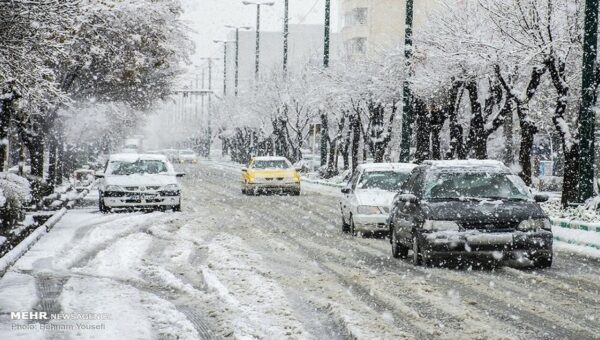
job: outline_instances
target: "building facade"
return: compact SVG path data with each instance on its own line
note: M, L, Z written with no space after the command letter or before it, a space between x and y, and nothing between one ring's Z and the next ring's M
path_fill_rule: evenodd
M341 37L346 55L352 58L378 55L386 50L402 46L404 39L406 12L406 0L342 0L339 16L342 27ZM436 6L437 0L415 0L414 5L414 30L418 30L426 21L428 13Z
M295 72L301 70L310 61L321 62L323 58L324 38L324 25L290 24L288 39L288 72ZM283 32L261 31L260 40L260 77L267 77L274 72L280 72L283 67ZM243 92L251 89L255 79L256 31L240 31L239 36L239 91ZM234 86L235 58L235 32L231 30L226 40L231 41L228 45L227 66L228 77L227 82L229 88L233 94ZM332 32L331 39L330 54L332 59L337 59L341 53L339 46L339 35ZM216 78L223 78L216 74ZM222 66L218 68L222 71Z

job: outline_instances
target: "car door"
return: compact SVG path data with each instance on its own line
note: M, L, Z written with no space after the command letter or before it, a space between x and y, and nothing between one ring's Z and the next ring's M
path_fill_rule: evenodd
M396 228L398 240L409 245L412 241L413 229L419 216L420 208L418 204L411 203L400 201L398 201L395 217L393 222ZM412 194L420 198L420 193L425 172L424 168L417 168L411 177L406 183L406 185L403 190L403 194Z

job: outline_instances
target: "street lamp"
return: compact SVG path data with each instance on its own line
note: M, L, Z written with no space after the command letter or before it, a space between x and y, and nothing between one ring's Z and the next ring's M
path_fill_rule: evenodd
M283 43L283 68L284 74L287 73L288 59L288 49L289 27L289 0L285 0L284 3L284 19L283 38L284 42Z
M248 26L241 26L225 25L226 28L234 29L235 31L235 44L236 48L235 57L235 96L239 95L238 94L239 76L239 30L241 29L245 30L249 30L252 28Z
M209 92L208 99L208 103L207 126L207 140L206 153L207 157L210 157L210 149L212 137L211 116L211 101L212 95L211 97L212 85L212 65L214 60L220 60L220 58L206 57L201 57L200 60L204 60L208 61L208 88Z
M241 2L245 5L256 5L257 11L256 10L257 15L256 28L256 41L255 64L255 78L257 81L259 76L260 58L260 12L261 6L273 6L274 2L270 1L270 2L245 1Z
M223 96L225 97L227 94L227 60L228 48L227 44L234 41L224 40L213 40L213 42L219 44L219 43L223 44L223 50L224 48L223 57Z

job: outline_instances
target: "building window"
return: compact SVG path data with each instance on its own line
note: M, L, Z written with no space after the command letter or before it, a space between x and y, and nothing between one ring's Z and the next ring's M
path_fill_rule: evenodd
M345 14L345 26L364 25L366 25L368 21L368 8L355 8L350 11L346 13Z
M346 48L347 52L351 55L362 55L366 54L367 50L367 38L361 37L357 38L355 38L351 39L346 42Z
M355 8L353 11L354 20L356 25L365 25L367 24L368 16L368 8Z

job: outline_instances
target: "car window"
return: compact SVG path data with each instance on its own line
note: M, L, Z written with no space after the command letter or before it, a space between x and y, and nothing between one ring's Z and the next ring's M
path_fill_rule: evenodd
M416 183L418 182L422 175L422 173L421 169L417 168L411 173L410 177L409 177L405 182L401 189L403 193L407 193L416 194L415 188L416 189L418 189L418 185Z
M349 184L351 186L352 190L355 190L356 188L357 183L360 177L361 177L362 171L355 171L355 172Z
M253 165L252 168L257 169L287 169L291 167L291 165L288 161L284 160L256 160Z
M379 189L389 191L398 191L403 183L407 180L410 174L405 172L391 171L369 171L364 173L357 185L357 188L362 189Z
M494 172L477 171L475 172L440 172L432 173L427 179L425 187L425 198L432 199L480 198L499 199L531 199L531 195L524 182L518 176L506 173Z
M107 174L111 175L124 176L135 174L153 174L168 173L169 169L167 165L164 161L158 160L137 160L133 162L127 161L113 161L109 163L108 167Z

